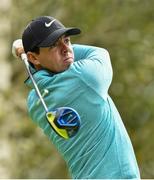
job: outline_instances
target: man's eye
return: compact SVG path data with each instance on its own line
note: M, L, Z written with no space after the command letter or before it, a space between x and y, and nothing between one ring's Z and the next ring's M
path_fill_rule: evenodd
M69 40L71 39L67 38L63 40L65 41L64 42L67 44L71 41Z

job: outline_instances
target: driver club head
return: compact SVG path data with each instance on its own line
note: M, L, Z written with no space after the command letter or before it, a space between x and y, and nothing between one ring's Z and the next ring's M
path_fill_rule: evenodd
M53 112L48 112L46 115L49 122L52 126L52 127L56 132L58 134L65 139L68 139L74 136L75 136L78 131L80 127L81 122L79 114L73 109L69 107L60 107L55 110L55 114L54 116Z

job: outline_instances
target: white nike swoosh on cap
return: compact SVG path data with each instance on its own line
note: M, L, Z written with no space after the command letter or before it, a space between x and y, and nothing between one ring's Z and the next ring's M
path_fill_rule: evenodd
M47 23L45 21L45 26L48 27L52 26L51 25L56 19L52 20L51 22Z

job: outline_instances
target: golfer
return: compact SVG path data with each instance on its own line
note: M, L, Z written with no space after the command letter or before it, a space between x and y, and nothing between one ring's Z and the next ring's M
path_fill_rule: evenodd
M27 55L29 61L34 72L34 77L41 92L43 94L44 91L48 92L44 97L45 101L50 108L56 108L64 106L70 107L76 110L79 114L81 118L81 126L79 132L72 138L66 140L57 135L53 130L46 119L44 110L34 89L31 79L27 79L26 83L31 89L28 98L28 110L31 118L44 132L52 143L55 145L59 152L66 162L70 173L71 177L75 179L139 179L140 175L133 148L129 137L119 114L108 92L112 79L112 68L108 51L102 48L92 46L75 44L71 45L70 36L80 34L80 29L76 28L67 28L55 18L47 16L43 16L35 19L29 23L23 33L22 38L24 50ZM20 57L20 52L18 54Z

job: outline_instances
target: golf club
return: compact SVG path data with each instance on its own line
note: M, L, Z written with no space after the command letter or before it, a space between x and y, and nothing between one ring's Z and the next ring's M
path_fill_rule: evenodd
M44 108L46 114L46 118L53 129L58 135L65 139L68 139L76 135L80 127L80 117L78 113L73 108L67 107L59 107L53 110L49 110L42 96L35 80L31 72L30 67L27 56L25 53L22 53L20 57L24 63L29 76L32 81L33 84L36 92ZM12 49L12 54L16 57L18 57L17 53L17 49L19 48L23 48L22 41L23 40L19 39L13 42Z

